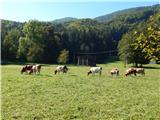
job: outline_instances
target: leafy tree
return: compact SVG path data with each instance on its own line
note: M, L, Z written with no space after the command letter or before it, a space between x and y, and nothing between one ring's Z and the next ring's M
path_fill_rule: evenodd
M65 49L61 51L58 57L57 62L63 64L67 63L67 62L69 58L69 51L68 51Z
M19 44L18 49L17 58L21 60L22 61L26 61L27 59L27 55L29 47L28 42L28 40L24 37L20 37L19 40Z
M25 36L20 38L19 51L19 56L23 56L26 55L26 59L29 61L34 62L38 62L42 61L42 59L41 55L43 55L43 42L44 44L43 38L44 28L42 22L37 21L35 20L31 20L25 24L23 28L23 31Z
M34 45L31 47L30 46L27 54L27 59L28 61L37 62L42 62L43 48L43 46L37 45L36 44Z
M142 52L148 53L145 56L149 58L154 61L160 62L160 16L159 14L155 14L157 15L152 16L148 22L147 23L148 26L147 27L145 32L140 33L139 38L138 36L137 41L134 45L136 47L134 47L135 49L140 48L142 49ZM135 34L138 34L138 32L135 32Z
M3 43L3 45L5 49L5 54L3 54L4 56L3 57L8 60L15 60L16 58L18 47L19 41L18 40L20 36L20 34L19 29L18 31L15 27L15 29L13 29L9 32L8 33L5 37Z
M145 58L145 53L142 53L142 49L139 48L135 49L134 48L133 44L135 41L137 37L137 35L136 37L133 33L133 31L129 31L131 32L126 33L119 42L118 47L118 53L121 60L124 61L125 64L132 63L133 63L137 68L138 64L142 64L140 65L148 63L148 59Z
M57 32L55 32L55 27L53 25L49 24L43 26L45 27L43 37L44 41L44 45L43 43L44 47L43 47L44 49L42 58L43 60L43 62L48 63L54 63L52 62L56 63L57 62L57 58L61 47L62 48L63 48L61 38L61 34L60 34Z
M134 62L134 55L133 57L134 52L132 46L131 47L132 40L131 42L132 38L130 35L131 34L125 34L119 42L118 47L118 52L120 59L121 60L125 62L126 63L130 63Z

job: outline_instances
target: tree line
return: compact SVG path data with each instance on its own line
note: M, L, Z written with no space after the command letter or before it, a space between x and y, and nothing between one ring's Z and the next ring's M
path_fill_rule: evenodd
M147 63L152 60L159 62L160 58L159 49L160 41L159 34L160 36L159 30L160 26L159 25L160 21L159 10L156 5L156 8L150 9L147 11L142 9L138 12L130 13L125 14L116 16L115 18L108 22L100 22L96 20L90 19L78 19L74 21L70 21L62 23L47 22L43 22L35 20L31 20L27 22L22 23L5 20L1 20L1 43L2 61L15 61L32 62L55 63L64 63L68 62L72 63L75 53L82 52L96 52L112 50L118 49L118 54L121 60L122 60L126 63L142 64ZM104 57L100 57L102 63L105 61L107 56L102 56Z

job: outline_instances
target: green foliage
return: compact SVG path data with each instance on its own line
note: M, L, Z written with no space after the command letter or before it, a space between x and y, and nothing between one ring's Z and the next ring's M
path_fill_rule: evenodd
M43 50L43 46L37 45L36 44L34 45L33 46L29 48L27 55L27 59L28 61L37 62L41 62L42 60Z
M127 63L143 63L148 62L145 60L151 60L155 61L160 62L160 33L159 35L160 27L160 17L158 13L151 17L150 18L147 22L142 24L138 24L133 30L125 34L121 41L119 43L119 47L118 45L119 51L120 59L124 61L127 61Z
M43 26L42 22L40 22L36 20L32 20L28 21L24 26L23 29L24 35L25 33L25 38L29 40L28 42L31 42L29 44L35 43L38 44L42 44L43 42L43 38L42 40L44 30L44 26Z
M61 32L55 31L55 26L49 23L46 25L45 26L44 41L44 53L42 59L43 57L43 62L48 63L57 63L57 58L59 53L61 49L66 47L66 45L64 45L64 41L63 43ZM67 45L68 43L66 39L64 39L66 43Z
M69 51L68 51L65 49L61 51L58 57L57 62L63 64L67 63L69 59Z
M124 61L126 63L132 63L134 59L133 54L134 53L133 49L131 45L132 41L132 37L131 34L127 34L123 36L121 40L120 42L119 40L118 49L119 53L118 53L120 57L120 60Z
M137 43L135 45L135 49L139 47L140 48L144 50L142 52L148 53L146 54L146 58L147 57L154 61L160 62L160 16L159 14L155 14L157 15L152 16L148 22L147 21L147 26L145 32L144 31L140 33L138 38L137 39ZM138 34L137 32L136 34Z
M27 59L27 55L26 57L28 51L29 45L28 44L28 40L23 37L20 37L19 40L18 52L17 57L18 58L21 60L21 59L25 61Z
M142 64L140 65L148 63L148 59L146 58L145 57L145 53L142 53L142 49L140 48L134 49L134 45L136 41L137 36L134 34L133 33L133 32L135 30L131 31L125 34L119 42L118 47L118 53L121 60L125 62L123 63L129 63L127 64L131 63L135 64L136 67L138 64Z
M15 39L16 35L18 35L17 38L18 38L18 36L20 37L22 33L21 33L23 25L22 23L16 22L15 21L9 21L9 20L1 20L1 58L2 58L2 60L9 60L12 61L15 60L16 57L16 53L17 51L9 51L9 48L6 48L10 46L6 46L4 42L5 41L5 37L8 36L9 38L6 39L10 39L9 41L11 41L8 43L6 43L11 45L10 42L13 42L14 41L15 43L13 43L13 45L17 44L18 41L18 39ZM18 31L18 34L16 34L14 35L13 32L15 32ZM11 40L12 38L14 38L14 40ZM18 34L20 34L19 36ZM7 55L6 53L8 53ZM13 49L16 50L16 49ZM12 31L12 32L11 31ZM12 34L12 35L11 35ZM14 36L14 37L13 37ZM8 40L7 40L8 41ZM10 54L11 53L11 54Z
M159 4L155 5L147 7L141 7L131 8L127 9L114 12L113 13L102 16L97 17L94 19L100 22L109 22L115 19L117 19L117 20L122 17L124 17L125 22L129 21L131 22L146 18L153 14L155 11L159 11L160 7Z
M76 21L78 19L70 17L64 17L66 18L57 19L53 21L53 23L58 24L62 23L62 24L67 22Z
M5 37L3 43L2 42L4 49L5 47L5 54L3 54L4 59L13 60L17 59L16 58L18 48L18 44L19 44L18 40L20 36L20 34L19 29L18 31L15 27L15 29L12 29Z
M116 41L113 41L112 38L111 28L107 25L101 24L93 20L89 19L85 19L77 21L68 24L66 28L67 30L69 45L70 45L68 48L71 53L78 52L90 52L105 51L113 49L116 45ZM97 56L97 59L104 60L106 60L105 59L104 55L103 58L100 58L100 56Z
M25 24L23 28L23 31L25 35L25 37L21 37L19 41L20 41L18 53L19 53L18 56L21 57L26 57L23 59L26 59L31 62L38 62L42 61L42 58L41 57L43 53L43 42L44 44L43 38L44 28L42 24L42 22L34 21L35 20L31 21L30 21Z

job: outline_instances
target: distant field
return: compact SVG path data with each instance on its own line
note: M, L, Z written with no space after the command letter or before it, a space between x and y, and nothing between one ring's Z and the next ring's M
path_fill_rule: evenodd
M15 120L13 119L22 120L72 120L70 119L79 120L105 120L109 119L116 120L120 120L124 119L129 120L160 120L160 65L153 65L155 64L145 65L151 68L146 69L146 76L139 75L135 77L135 76L124 77L125 68L121 62L112 62L114 63L98 65L103 67L103 72L101 78L97 75L93 76L87 76L87 72L90 67L80 66L69 66L70 70L67 74L54 75L53 71L57 65L46 65L42 67L41 75L21 75L20 73L21 65L2 65L2 119L5 120ZM120 76L116 77L116 76L111 77L109 73L110 69L114 67L120 68Z

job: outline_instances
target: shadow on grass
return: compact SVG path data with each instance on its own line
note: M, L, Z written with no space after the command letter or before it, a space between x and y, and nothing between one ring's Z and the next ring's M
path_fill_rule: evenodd
M148 69L160 69L160 67L155 67L147 66L143 66L143 68Z
M49 77L53 77L53 75L43 74L37 74L36 76Z
M45 74L22 74L20 75L27 76L36 76L49 77L53 77L53 75Z
M71 74L68 76L73 76L73 77L78 75L74 74Z

